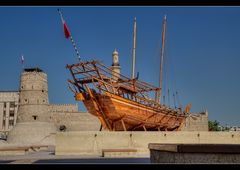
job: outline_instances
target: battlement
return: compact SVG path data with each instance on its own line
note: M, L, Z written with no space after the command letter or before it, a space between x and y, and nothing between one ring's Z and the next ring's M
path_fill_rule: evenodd
M0 102L2 101L6 101L6 102L14 100L12 101L18 101L19 97L19 92L17 91L0 91Z
M183 131L197 131L195 130L202 131L208 131L208 112L206 111L207 112L203 112L196 114L191 114L186 118L185 123L185 128L184 126Z
M78 105L77 103L75 104L50 104L49 107L49 111L52 112L78 112Z
M43 70L37 67L35 68L25 68L24 71L27 72L43 72Z

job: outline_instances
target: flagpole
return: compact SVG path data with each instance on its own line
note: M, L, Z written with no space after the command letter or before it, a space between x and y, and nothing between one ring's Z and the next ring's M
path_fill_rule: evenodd
M74 47L76 53L77 53L78 58L79 62L81 60L79 52L75 43L72 37L72 35L70 35L70 39L72 43L72 44Z
M79 62L81 59L80 54L78 49L75 43L71 34L70 33L70 32L67 33L70 35L67 36L65 35L67 39L68 37L69 36L72 44L74 48L77 55ZM61 11L59 10L61 9L58 9L59 15L60 13L61 20L63 24L66 24L64 18L63 20L63 15ZM66 25L63 26L66 26L67 31L69 31Z
M22 66L22 70L24 70L24 55L22 53L21 60Z

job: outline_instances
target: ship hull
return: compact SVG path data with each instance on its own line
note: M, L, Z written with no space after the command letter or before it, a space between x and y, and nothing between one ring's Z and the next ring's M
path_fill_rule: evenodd
M113 94L108 93L104 94L97 93L95 96L95 100L84 98L83 102L87 109L89 113L93 115L98 117L102 124L105 129L116 131L140 131L144 130L146 131L161 130L165 130L176 131L180 130L184 122L185 117L181 115L167 114L153 108L149 106L144 105ZM106 126L107 123L110 126Z

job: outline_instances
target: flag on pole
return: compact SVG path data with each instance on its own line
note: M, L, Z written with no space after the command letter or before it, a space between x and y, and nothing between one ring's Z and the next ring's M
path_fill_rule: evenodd
M79 60L80 62L80 57L79 50L78 50L76 45L71 34L70 33L70 32L64 19L63 18L62 12L61 12L59 8L58 11L60 15L62 23L63 24L65 37L68 39L70 36L70 39L72 43L72 44L74 47L75 51L77 54Z
M70 36L70 32L65 22L64 23L64 33L66 38L68 39Z
M63 23L65 37L68 39L70 36L71 35L66 23L64 19L63 20L63 16L60 10L58 8L59 13L61 17L62 25Z
M24 56L22 54L21 59L21 63L24 64Z

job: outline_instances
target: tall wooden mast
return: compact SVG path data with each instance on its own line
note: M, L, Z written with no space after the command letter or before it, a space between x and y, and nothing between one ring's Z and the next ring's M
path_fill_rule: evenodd
M134 79L135 65L136 50L136 16L134 19L134 27L133 42L133 49L132 64L132 79Z
M166 14L164 17L163 27L162 38L162 47L161 52L160 67L160 77L159 84L160 90L158 94L158 101L159 105L161 103L162 87L162 75L163 61L164 57L165 43L166 26Z

